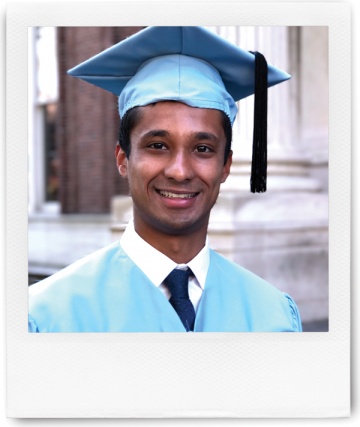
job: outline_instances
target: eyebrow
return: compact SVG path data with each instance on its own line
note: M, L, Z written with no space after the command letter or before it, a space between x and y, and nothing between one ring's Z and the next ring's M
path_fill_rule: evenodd
M215 135L213 133L205 132L194 132L193 136L194 136L195 139L202 140L213 141L218 142L219 140L219 138Z
M161 137L165 137L170 135L168 131L163 130L159 129L160 130L154 129L156 130L151 130L145 133L142 137L143 138Z
M202 140L212 141L216 142L220 141L218 137L212 133L207 132L203 131L199 131L201 132L193 132L192 135L193 138L201 141ZM160 137L165 137L170 136L170 132L160 129L155 129L147 132L141 137L145 138Z

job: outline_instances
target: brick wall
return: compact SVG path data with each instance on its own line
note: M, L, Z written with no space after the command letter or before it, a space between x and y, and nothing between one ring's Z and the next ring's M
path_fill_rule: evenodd
M57 148L59 152L61 164L60 171L60 201L62 213L108 213L110 209L110 201L114 194L127 194L127 182L120 177L116 168L114 153L118 135L119 119L117 109L117 96L66 74L67 70L119 41L140 29L140 27L60 27L58 31L58 49L60 82L59 105L57 124Z

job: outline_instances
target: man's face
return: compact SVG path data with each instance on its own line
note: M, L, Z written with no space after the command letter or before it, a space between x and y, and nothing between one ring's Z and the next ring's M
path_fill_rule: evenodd
M225 136L222 124L222 113L216 110L193 108L179 102L160 102L150 106L140 107L140 119L131 133L131 153L128 159L120 148L117 148L117 163L121 175L127 177L134 207L134 221L137 229L141 229L143 236L147 233L160 232L173 235L192 233L199 230L207 230L210 212L218 196L220 184L224 182L229 174L231 162L231 153L224 166Z

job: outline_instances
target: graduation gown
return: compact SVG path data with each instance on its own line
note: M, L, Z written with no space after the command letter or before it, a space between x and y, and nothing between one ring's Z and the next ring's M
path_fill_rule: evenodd
M88 256L29 288L29 332L185 332L182 322L165 296L144 274L127 255L121 247L118 241ZM194 332L292 332L301 331L301 321L297 306L290 296L281 292L254 274L225 258L214 251L210 249L210 263L204 291L197 311Z

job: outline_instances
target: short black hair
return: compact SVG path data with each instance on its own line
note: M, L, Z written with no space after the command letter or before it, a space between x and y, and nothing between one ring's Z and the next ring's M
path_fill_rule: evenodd
M131 132L138 123L141 117L140 111L138 107L134 107L126 112L124 116L120 121L119 131L119 135L118 137L120 146L125 153L127 158L129 158L131 150L130 137ZM226 143L224 157L224 165L228 158L229 154L231 150L232 138L232 128L231 123L229 117L225 113L221 112L222 114L222 124L226 139Z

